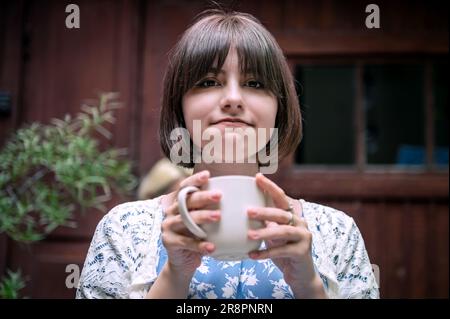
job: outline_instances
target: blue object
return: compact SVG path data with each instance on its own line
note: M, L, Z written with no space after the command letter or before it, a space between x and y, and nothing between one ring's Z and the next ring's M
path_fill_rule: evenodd
M425 147L421 146L409 145L401 145L398 150L397 157L397 164L406 165L424 165L426 156ZM448 165L449 161L449 151L448 147L435 147L434 153L433 155L434 159L434 163L438 165Z

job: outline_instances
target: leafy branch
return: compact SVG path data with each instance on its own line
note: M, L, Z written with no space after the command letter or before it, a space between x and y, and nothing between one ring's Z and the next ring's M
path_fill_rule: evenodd
M7 271L7 276L3 277L0 283L0 299L18 299L20 295L19 291L25 287L25 281L22 277L21 271L14 272L10 270Z
M105 204L111 197L113 191L119 194L130 194L136 185L136 179L131 173L131 163L125 158L126 150L113 148L101 151L99 147L98 133L109 139L113 136L105 126L115 122L114 112L120 105L116 100L116 95L112 93L104 93L95 103L82 105L82 111L74 118L67 114L63 119L53 119L50 125L34 123L17 131L4 146L0 153L0 232L6 232L14 241L29 242L41 240L58 226L75 226L72 219L75 209L84 209L92 207L105 211Z

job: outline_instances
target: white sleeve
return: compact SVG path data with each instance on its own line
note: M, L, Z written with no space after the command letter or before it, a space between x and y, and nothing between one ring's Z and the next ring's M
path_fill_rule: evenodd
M158 243L161 233L161 225L163 213L158 199L130 202L121 204L112 209L99 223L94 234L84 265L78 286L76 298L144 298L157 276L157 267L159 260L159 248Z
M76 298L85 298L89 299L104 298L129 298L128 287L130 283L129 269L130 265L129 259L126 252L126 238L123 233L122 227L114 217L114 211L110 211L98 224L95 232L84 264L77 291Z
M341 239L340 243L336 248L334 255L338 256L337 267L337 273L338 289L337 296L340 298L351 298L364 299L379 298L379 291L378 286L365 246L362 236L355 222L351 218L352 224Z

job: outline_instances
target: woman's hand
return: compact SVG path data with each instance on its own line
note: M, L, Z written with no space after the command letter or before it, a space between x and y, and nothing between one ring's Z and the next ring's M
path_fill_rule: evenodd
M266 246L266 250L252 252L249 254L252 259L262 259L271 258L273 261L283 273L286 281L292 288L296 297L307 297L311 298L325 296L321 280L315 272L311 252L312 235L308 228L306 221L302 217L301 207L298 201L294 206L294 200L288 197L280 187L259 172L256 176L257 185L271 198L275 207L258 207L249 209L248 214L249 218L262 221L266 223L266 227L258 230L250 230L248 233L249 238L255 240L260 239L265 240ZM289 210L289 206L293 208L293 213Z
M174 196L173 203L165 210L166 216L162 224L162 241L167 251L168 257L167 265L171 271L185 278L191 278L196 269L200 266L202 257L213 252L215 248L213 243L201 240L197 238L185 227L178 210L177 196ZM216 210L209 210L205 208L209 205L216 204L220 201L221 195L219 191L197 191L187 196L187 207L195 223L199 225L207 223L212 223L220 221L220 211ZM202 171L187 178L180 183L180 189L187 186L193 186L200 187L208 182L209 175L209 171Z

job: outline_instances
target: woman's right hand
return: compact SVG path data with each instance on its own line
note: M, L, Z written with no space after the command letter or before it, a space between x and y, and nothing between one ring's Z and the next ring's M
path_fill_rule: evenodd
M190 278L198 267L200 266L202 257L213 252L215 248L213 243L196 238L185 226L179 213L178 207L177 196L174 196L174 200L168 207L165 212L166 216L162 224L162 241L167 251L168 259L166 266L170 267L170 270L184 277ZM220 211L216 210L210 210L205 207L216 204L220 201L221 195L219 191L204 191L200 190L188 195L186 200L188 209L195 223L199 225L218 222L220 219ZM180 189L187 186L192 186L201 187L208 182L209 176L209 171L202 171L191 176L183 180L180 184Z

